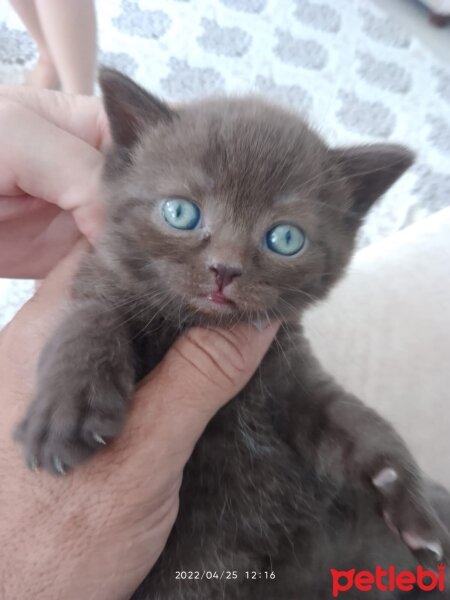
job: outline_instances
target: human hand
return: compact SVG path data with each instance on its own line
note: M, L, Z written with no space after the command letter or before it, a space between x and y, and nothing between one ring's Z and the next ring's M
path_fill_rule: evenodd
M2 597L64 600L112 600L129 598L156 561L164 546L177 514L179 489L184 466L204 428L214 413L241 389L253 374L274 336L276 325L259 332L245 325L218 333L213 330L191 329L190 339L180 338L159 365L140 386L131 404L129 418L123 434L94 458L64 478L55 478L45 473L32 473L23 466L20 449L12 442L13 430L22 416L34 386L33 375L40 350L60 317L71 278L86 244L80 241L71 254L61 261L28 303L0 335L1 418L0 423L0 576Z
M108 127L100 98L76 96L32 88L0 86L0 277L43 278L59 259L67 253L81 233L93 242L103 221L103 209L100 184L104 150L109 142Z

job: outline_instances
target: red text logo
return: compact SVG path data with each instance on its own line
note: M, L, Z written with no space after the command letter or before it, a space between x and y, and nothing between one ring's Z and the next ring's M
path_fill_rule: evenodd
M375 571L357 571L354 569L343 571L331 569L332 585L332 591L333 597L337 597L342 593L354 588L362 592L369 591L375 588L381 591L410 591L416 588L426 592L434 590L444 591L445 569L444 565L439 566L437 572L426 570L420 564L415 571L401 571L397 572L393 566L386 569L376 566Z

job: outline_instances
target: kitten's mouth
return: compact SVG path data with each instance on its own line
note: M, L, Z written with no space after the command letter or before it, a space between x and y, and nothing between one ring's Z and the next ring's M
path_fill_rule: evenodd
M206 295L207 300L216 304L225 305L234 305L235 303L221 292L220 291L216 291Z
M205 294L201 294L194 299L195 304L208 312L212 310L213 312L226 310L224 311L234 310L236 307L236 303L228 297L221 291L213 291Z

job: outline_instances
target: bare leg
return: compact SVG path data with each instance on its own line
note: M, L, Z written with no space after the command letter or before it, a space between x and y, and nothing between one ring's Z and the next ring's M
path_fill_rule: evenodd
M41 27L34 0L11 0L11 4L16 11L32 37L38 46L39 56L38 62L32 71L27 74L25 83L45 88L56 88L59 84L58 76L46 43L45 37Z
M94 0L34 0L41 27L45 37L46 43L60 79L63 91L70 93L85 94L93 94L96 65L96 21Z
M442 15L435 13L431 12L429 19L432 25L436 26L437 27L445 27L450 20L449 16Z

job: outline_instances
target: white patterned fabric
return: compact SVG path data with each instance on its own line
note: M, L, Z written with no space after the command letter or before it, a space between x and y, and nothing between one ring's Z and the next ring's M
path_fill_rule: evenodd
M181 0L97 0L99 31L100 61L125 71L154 92L170 100L182 100L219 92L236 93L259 92L304 112L331 144L343 144L386 141L403 142L417 152L417 163L394 187L372 213L365 226L360 244L366 245L389 235L450 204L450 67L442 63L425 47L369 0ZM23 68L31 65L36 55L34 46L7 1L0 4L0 83L21 82ZM18 287L25 290L28 284L9 284L4 281L0 289L0 325L11 313L11 306L16 300Z

